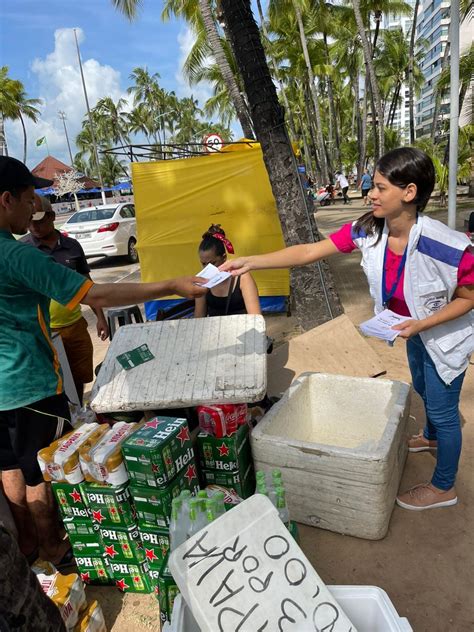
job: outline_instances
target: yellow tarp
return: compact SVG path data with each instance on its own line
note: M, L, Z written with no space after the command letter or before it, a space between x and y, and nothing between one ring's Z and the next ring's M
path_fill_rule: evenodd
M274 200L259 143L248 145L230 145L231 151L184 159L132 164L132 175L137 221L138 243L142 280L146 282L158 281L177 276L194 274L201 269L197 251L203 234L212 223L221 224L234 246L236 256L262 253L285 247ZM261 296L289 296L289 273L285 270L255 272L254 276Z

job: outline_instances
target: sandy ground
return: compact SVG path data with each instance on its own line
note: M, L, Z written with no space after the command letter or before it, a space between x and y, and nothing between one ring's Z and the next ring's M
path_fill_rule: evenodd
M416 632L471 632L474 628L474 570L473 561L474 483L473 479L474 443L474 373L471 365L466 375L461 402L464 442L457 484L459 503L456 507L417 513L394 507L388 535L381 541L368 541L300 525L301 547L325 582L329 584L376 585L386 590L400 615L407 617ZM158 608L152 595L123 595L116 589L87 587L88 596L99 599L104 611L108 628L114 632L139 632L158 629ZM331 266L346 313L355 325L372 315L372 307L357 254L331 259ZM404 341L399 340L392 349L376 339L368 342L379 355L387 369L387 374L382 379L398 379L410 382L410 377L406 362ZM433 455L427 453L409 455L401 484L402 489L430 478L434 465ZM316 217L320 230L326 234L343 223L361 214L361 207L357 202L347 207L339 206L318 211ZM295 330L294 320L283 317L272 317L268 319L269 333L280 340L290 338ZM417 420L413 424L414 431L422 427L424 419L421 402L415 394L411 412ZM105 351L106 345L97 345L96 358L99 362Z

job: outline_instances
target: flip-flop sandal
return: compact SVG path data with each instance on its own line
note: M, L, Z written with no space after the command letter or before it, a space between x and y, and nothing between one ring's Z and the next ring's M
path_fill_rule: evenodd
M53 565L59 570L72 565L75 565L75 561L74 554L72 548L70 548L64 555L59 563Z

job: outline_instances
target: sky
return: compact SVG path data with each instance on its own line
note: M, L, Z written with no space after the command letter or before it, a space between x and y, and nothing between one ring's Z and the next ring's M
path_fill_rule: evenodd
M9 76L23 82L28 97L42 99L41 116L37 124L27 121L28 149L27 165L32 168L48 155L45 145L36 148L35 140L46 136L50 154L70 164L62 121L58 118L58 110L66 113L68 134L72 142L79 130L86 111L75 47L73 28L77 30L89 100L91 108L102 96L110 96L115 100L121 97L130 99L125 90L131 83L129 76L136 66L146 66L151 73L157 72L161 75L160 85L168 91L174 90L179 97L194 95L202 106L212 93L211 85L207 84L189 87L182 75L182 65L193 43L193 36L185 22L174 19L164 24L161 19L162 2L158 0L143 0L137 19L131 23L114 8L110 0L0 0L0 65L9 66ZM9 154L20 159L23 155L23 138L20 122L6 121L6 131ZM241 134L238 124L233 127L236 137ZM77 151L72 143L73 156Z

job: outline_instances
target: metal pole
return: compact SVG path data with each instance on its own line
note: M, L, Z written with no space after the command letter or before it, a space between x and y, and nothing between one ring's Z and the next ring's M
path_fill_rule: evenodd
M456 205L457 183L458 149L459 119L459 77L460 27L460 13L459 0L451 0L450 23L450 33L451 37L450 46L450 66L451 72L450 95L450 126L449 149L449 175L448 198L448 226L455 230L456 222Z
M77 38L76 29L72 29L74 30L74 34L79 64L82 82L85 101L89 120L91 136L96 164L100 185L101 191L101 195L103 204L106 204L106 199L105 195L103 182L100 170L100 166L97 147L91 114L83 71L79 47Z
M62 120L66 139L70 158L71 166L72 168L73 166L73 160L71 148L68 135L66 124L66 116L64 112L59 110L58 115L61 120Z

